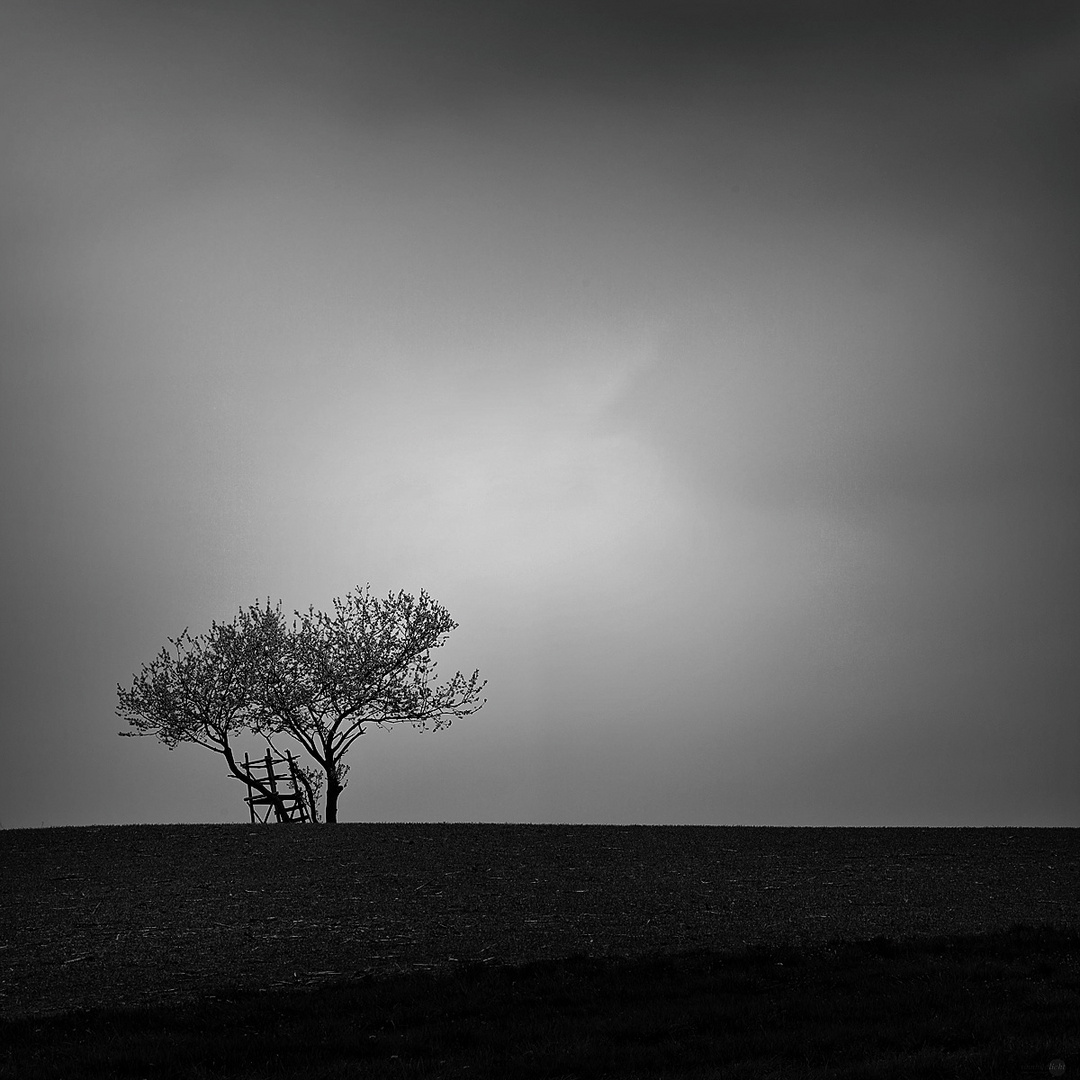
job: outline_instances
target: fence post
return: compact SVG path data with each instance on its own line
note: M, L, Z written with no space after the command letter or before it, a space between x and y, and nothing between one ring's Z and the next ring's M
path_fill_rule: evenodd
M297 797L294 801L294 807L298 813L300 822L306 822L308 818L306 803L304 797L304 793L301 789L297 781L297 769L291 751L286 750L286 760L288 765L290 778L294 793Z
M250 823L254 824L256 820L256 815L254 809L254 802L253 789L251 783L251 768L248 757L248 753L246 751L244 757L245 767L245 780L248 791L248 797L247 801L249 806L250 819Z
M278 794L276 783L276 779L271 751L268 748L265 758L265 762L267 771L268 785L274 799L273 806L276 818L279 823L287 820L282 802L277 798Z

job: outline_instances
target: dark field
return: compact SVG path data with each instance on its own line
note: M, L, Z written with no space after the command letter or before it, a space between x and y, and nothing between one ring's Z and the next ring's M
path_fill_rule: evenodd
M0 1025L0 1035L23 1047L74 1020L44 1020L65 1012L168 1005L171 1016L231 1001L249 1027L275 1003L320 1001L320 1016L341 1011L309 991L373 993L382 1000L443 1000L475 993L508 1022L512 993L499 979L548 986L536 1001L574 997L550 987L568 979L584 1000L625 1003L644 992L635 1029L664 1014L661 986L688 995L677 1015L691 1018L699 1004L721 1000L715 978L768 971L776 1000L833 1001L849 1013L862 993L856 985L783 986L775 980L831 970L870 979L910 970L924 1000L937 973L955 968L943 993L953 1002L974 981L994 998L994 978L1000 981L1005 1019L988 1018L995 1032L1030 1008L1006 1001L1017 985L1043 996L1049 1030L994 1054L1002 1070L1058 1046L1072 1069L1080 1026L1080 829L872 829L346 824L335 826L132 826L0 831L0 1020L31 1022ZM634 1074L631 1061L614 1070L555 1061L571 1051L572 1036L532 1058L529 1071L492 1058L490 1076L508 1068L526 1076L893 1075L842 1071L853 1035L835 1030L823 1066L808 1053L803 1072L782 1072L788 1051L722 1073L709 1071L700 1045L694 1073L665 1059ZM440 1060L386 1052L384 1074L374 1057L351 1075L489 1075L475 1045L461 1060L444 1047ZM225 1065L171 1073L136 1055L130 1074L115 1061L79 1075L301 1075L293 1066L246 1071ZM894 1075L931 1075L944 1063L934 1050L924 1073L910 1062ZM341 1058L303 1075L348 1075ZM86 1018L84 1013L86 1061L101 1037ZM37 1059L41 1075L76 1075L69 1060L52 1070ZM14 1061L0 1055L0 1075L13 1075ZM508 969L537 961L555 962L517 973ZM1013 1075L961 1069L953 1075ZM897 1016L895 1002L876 1012Z

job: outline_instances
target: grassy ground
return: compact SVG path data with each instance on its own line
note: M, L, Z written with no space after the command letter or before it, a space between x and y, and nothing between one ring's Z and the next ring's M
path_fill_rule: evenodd
M305 991L223 994L174 1009L92 1011L0 1025L0 1076L15 1078L332 1078L501 1078L767 1077L902 1078L1054 1076L1049 1064L1059 1058L1070 1072L1080 1064L1080 936L1052 930L1015 928L1005 933L952 940L839 942L818 950L754 950L734 957L704 952L629 961L579 957L515 967L471 966L450 974L417 973Z

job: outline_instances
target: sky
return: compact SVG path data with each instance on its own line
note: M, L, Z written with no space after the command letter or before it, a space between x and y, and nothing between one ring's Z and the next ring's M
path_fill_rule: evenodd
M791 0L260 0L7 0L0 9L0 754L0 826L246 821L245 790L209 750L120 737L115 692L185 626L198 634L261 598L326 609L351 589L428 591L460 624L435 656L443 675L479 668L488 681L485 709L439 733L370 728L351 750L341 820L848 826L1080 826L1080 17L1074 4Z

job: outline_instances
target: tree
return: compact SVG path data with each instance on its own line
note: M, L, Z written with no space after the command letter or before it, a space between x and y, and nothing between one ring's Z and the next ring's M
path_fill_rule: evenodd
M314 821L318 820L317 801L325 779L327 824L336 822L338 801L349 768L341 759L370 722L381 725L408 722L424 729L430 722L436 730L483 707L478 670L468 680L459 672L443 686L434 685L436 663L430 662L430 649L442 645L455 624L445 609L422 591L418 600L403 592L380 602L365 587L334 601L334 614L296 612L291 629L286 627L279 602L276 607L256 603L228 624L213 624L209 633L193 639L186 630L136 676L129 691L118 685L119 714L137 730L120 735L155 735L173 749L181 742L197 743L224 755L232 774L248 783L248 775L236 762L230 738L245 730L262 737L277 755L274 738L286 735L300 744L321 769L298 768L298 777ZM251 784L265 796L274 797L263 783L253 778Z
M224 756L232 775L254 787L262 795L273 800L280 819L285 809L278 796L265 783L247 774L236 761L231 739L247 729L256 714L254 703L267 658L280 642L281 610L271 608L268 600L265 610L256 605L229 624L213 623L210 632L193 638L187 628L142 669L127 691L118 683L118 714L136 729L118 733L126 737L155 735L172 750L183 741L204 746ZM300 770L298 775L313 810L316 795L311 782L321 780L311 770Z
M453 718L472 714L484 706L478 669L467 679L459 670L447 684L435 685L436 663L430 660L430 650L443 644L457 624L445 609L423 591L417 599L403 591L379 601L366 586L334 599L333 615L310 609L305 613L296 612L291 631L281 633L266 654L262 681L252 698L256 714L250 726L267 739L281 733L297 741L324 772L326 784L325 821L336 822L339 797L345 786L348 766L341 760L368 724L384 725L408 722L419 728L449 726ZM263 610L255 606L244 616L247 625L262 626Z

